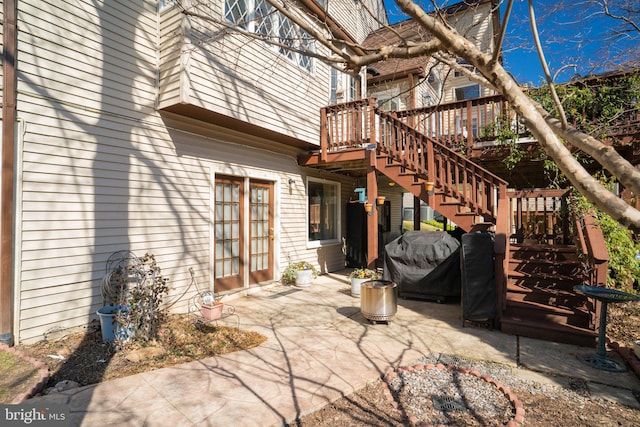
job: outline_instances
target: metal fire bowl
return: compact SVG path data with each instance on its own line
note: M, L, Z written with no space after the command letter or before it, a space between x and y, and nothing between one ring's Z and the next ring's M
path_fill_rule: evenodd
M373 322L382 321L390 321L397 311L397 284L391 281L383 280L372 280L362 284L360 297L361 305L361 312L363 317Z

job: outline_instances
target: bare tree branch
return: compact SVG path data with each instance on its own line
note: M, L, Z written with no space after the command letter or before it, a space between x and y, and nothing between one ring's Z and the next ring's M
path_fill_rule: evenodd
M500 32L496 44L492 60L495 62L497 62L499 58L502 51L502 47L507 27L513 6L513 0L509 0L507 6L505 13L504 20L500 29Z
M568 125L565 112L555 89L554 83L549 70L540 41L536 22L535 13L532 0L528 0L529 15L531 28L539 59L553 100L555 104L563 126L563 128L567 128Z

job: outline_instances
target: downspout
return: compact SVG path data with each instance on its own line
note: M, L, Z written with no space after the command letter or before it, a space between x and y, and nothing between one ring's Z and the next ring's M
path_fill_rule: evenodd
M13 250L14 170L16 111L16 54L17 48L16 32L17 0L5 0L3 4L3 55L2 59L3 75L2 136L2 161L0 183L0 342L9 346L13 346L13 306L14 302L13 287Z

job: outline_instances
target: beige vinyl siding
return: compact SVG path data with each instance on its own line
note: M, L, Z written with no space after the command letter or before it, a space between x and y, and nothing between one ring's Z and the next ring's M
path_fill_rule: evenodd
M157 37L156 2L105 2L94 9L91 2L58 2L24 1L19 3L19 51L18 115L24 130L21 136L19 226L18 317L19 340L25 342L41 339L49 329L85 326L101 304L100 281L105 272L105 261L116 250L131 250L141 257L146 252L154 253L177 296L188 284L188 268L193 266L206 284L208 280L209 246L209 169L196 159L179 156L172 138L160 117L154 111L156 87Z
M447 22L455 28L458 32L476 45L481 50L488 53L493 45L493 27L491 17L491 3L487 2L479 6L473 7L468 9L463 12L448 18Z
M99 296L99 284L105 268L104 261L115 251L129 249L141 256L148 251L154 253L164 271L179 290L185 286L188 265L206 273L209 256L208 222L209 179L198 164L158 150L158 146L166 143L166 136L158 132L149 132L153 139L138 143L125 140L126 134L109 138L115 145L111 146L98 139L93 153L85 147L92 144L90 127L85 141L61 137L60 141L69 142L69 146L61 150L53 146L41 144L37 135L29 132L30 124L39 118L21 114L27 122L24 147L22 206L21 296L22 304L20 314L22 339L38 338L54 319L42 316L42 312L53 309L62 315L59 326L82 325L101 303ZM49 127L49 133L65 131ZM77 144L85 149L74 149ZM134 133L128 136L136 140Z
M168 8L162 11L160 19L160 45L159 68L159 86L158 105L160 109L164 106L177 104L182 101L181 96L182 56L181 50L184 45L185 41L184 35L181 26L186 20L182 14L176 12L175 8Z
M397 101L398 105L397 110L402 110L410 108L410 98L411 86L410 81L406 78L390 81L377 85L369 89L369 97L376 97L378 101L393 99Z
M346 0L340 0L336 1L330 0L328 3L328 14L358 43L364 41L368 34L381 27L378 21L386 23L387 19L384 9L384 5L382 1L376 0L367 0L363 3L367 6L368 12L359 2ZM375 18L370 15L369 10L377 15Z
M26 343L40 340L51 330L81 327L96 319L95 312L102 304L100 290L107 258L116 251L129 250L140 256L153 252L172 289L169 302L184 292L190 284L189 267L195 268L199 287L211 286L210 212L212 172L273 181L276 193L276 279L287 262L286 255L316 262L326 272L342 268L344 261L340 243L319 248L307 244L306 179L307 173L342 184L341 212L354 183L350 179L298 168L295 150L291 147L155 110L160 34L156 0L94 2L89 0L59 1L24 0L19 2L19 71L17 113L19 119L16 208L16 341ZM319 120L318 106L328 99L328 72L312 74L298 86L284 89L282 82L299 75L290 67L272 61L273 69L246 87L230 86L232 92L216 92L232 99L247 118L283 132L312 139ZM221 110L207 92L218 87L198 74L194 75L203 84L194 94L215 111ZM257 66L246 60L255 52L250 50L236 58L243 73L238 79L255 79ZM196 53L191 70L205 71L210 58ZM266 108L257 107L257 93L273 103ZM177 311L186 311L186 298L172 307ZM228 74L219 80L226 84L233 79ZM288 98L278 98L281 92L291 92ZM240 90L244 97L236 98L233 90ZM177 56L161 57L171 63ZM288 179L296 181L289 190Z
M296 152L276 153L261 149L252 148L254 155L247 156L248 147L244 145L242 139L230 133L222 139L214 127L198 129L200 133L213 139L205 142L200 137L196 137L191 128L186 127L180 137L181 151L187 156L193 156L204 161L217 173L225 175L243 176L256 179L277 180L279 187L276 210L276 254L280 271L285 268L289 261L306 260L316 264L320 257L323 266L317 265L324 272L337 270L344 267L344 256L341 251L341 242L320 248L309 246L307 236L307 204L306 183L308 176L312 176L341 184L343 195L341 206L346 202L349 189L353 188L353 181L347 177L320 173L312 170L306 171L312 175L302 175L296 160ZM276 271L276 279L279 279L279 271ZM290 188L289 179L294 180ZM341 214L345 214L342 207Z
M191 87L190 103L241 120L313 143L319 144L319 109L326 104L328 97L328 79L320 78L301 70L283 57L265 48L254 51L248 46L239 53L221 54L217 59L234 64L234 71L244 77L235 76L210 67L203 56L194 54L189 58L190 64L189 71ZM263 68L249 62L251 56L263 59L257 60L269 63L268 68ZM323 67L318 73L325 72L327 68Z
M458 32L466 37L475 44L481 50L485 52L490 52L493 46L493 27L490 14L491 4L486 3L475 8L470 9L449 19L448 22L456 28ZM455 101L455 88L473 85L475 84L465 77L454 77L452 73L444 82L443 86L444 102L451 102ZM489 89L480 86L480 96L488 95L492 93Z

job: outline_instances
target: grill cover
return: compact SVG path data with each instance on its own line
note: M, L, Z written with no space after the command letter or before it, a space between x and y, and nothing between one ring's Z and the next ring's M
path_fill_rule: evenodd
M495 264L494 257L494 234L488 232L464 233L461 238L462 245L461 254L462 290L463 321L468 320L474 321L481 320L495 319L497 311L496 291L494 275Z
M459 297L461 293L460 252L460 242L444 231L425 232L417 231L408 231L385 246L384 267L383 279L395 282L398 286L398 293L400 297L442 301L448 297Z

